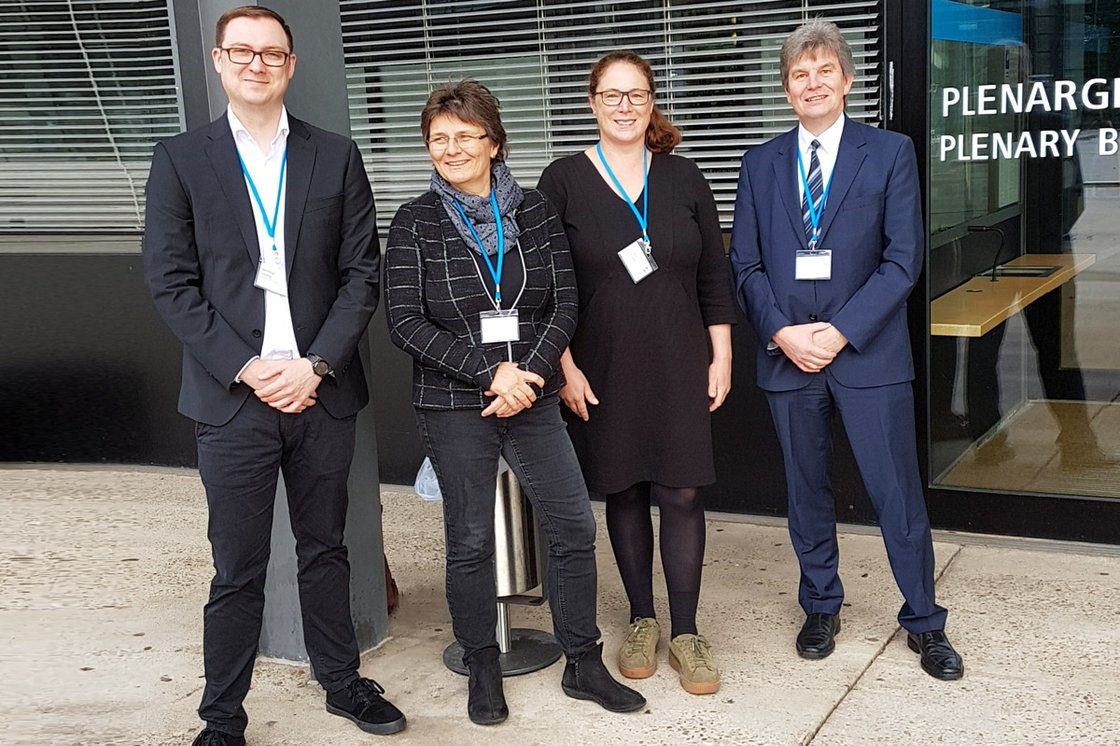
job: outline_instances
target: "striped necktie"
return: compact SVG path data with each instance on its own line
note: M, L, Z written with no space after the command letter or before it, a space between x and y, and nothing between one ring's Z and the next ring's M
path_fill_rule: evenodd
M813 227L810 212L808 199L811 195L812 203L819 211L823 190L823 177L820 162L816 152L820 144L818 140L813 140L810 144L811 150L808 177L808 191L803 197L803 221L807 238L811 241L813 234Z

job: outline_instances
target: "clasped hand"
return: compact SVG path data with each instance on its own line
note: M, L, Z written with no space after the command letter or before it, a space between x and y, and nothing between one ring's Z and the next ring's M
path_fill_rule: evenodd
M322 379L312 371L311 362L305 358L292 360L253 360L241 374L241 380L252 388L259 399L275 409L285 413L299 413L316 403L316 390Z
M809 373L817 373L824 369L847 343L847 338L828 322L815 322L807 324L792 325L781 328L774 336L773 340L788 358L803 371Z
M537 374L519 369L514 362L501 362L496 370L490 386L483 394L496 397L481 413L483 417L494 414L501 418L510 417L531 406L538 396L532 385L543 388L545 380Z

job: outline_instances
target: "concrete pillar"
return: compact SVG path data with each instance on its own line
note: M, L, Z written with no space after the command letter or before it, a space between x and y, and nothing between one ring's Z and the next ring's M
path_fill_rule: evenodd
M346 536L351 572L351 605L359 646L364 651L379 643L388 633L378 472L373 407L369 405L358 414L355 456L349 482L350 500ZM263 4L282 14L293 31L297 69L285 99L289 113L322 128L348 135L350 131L342 46L340 11L337 0L310 3L297 0L272 0ZM239 3L235 0L171 0L186 126L193 129L222 115L228 102L210 60L216 22L222 13ZM296 556L282 477L278 487L272 538L272 550L266 585L266 602L260 652L267 657L306 662L296 580ZM372 364L368 334L358 346L369 381Z

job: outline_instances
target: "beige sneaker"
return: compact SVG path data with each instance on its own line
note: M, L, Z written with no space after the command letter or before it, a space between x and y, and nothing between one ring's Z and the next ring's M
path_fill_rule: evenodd
M720 686L720 674L712 656L709 642L701 635L683 634L671 639L669 661L671 666L678 672L681 685L688 692L694 694L711 694L717 692Z
M619 651L619 671L626 678L641 679L651 677L656 670L657 661L656 654L660 637L660 627L655 618L638 618L631 624L627 635Z

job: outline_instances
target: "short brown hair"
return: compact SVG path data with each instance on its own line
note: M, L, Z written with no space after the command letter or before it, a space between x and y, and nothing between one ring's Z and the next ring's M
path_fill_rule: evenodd
M818 49L834 53L840 64L843 73L846 78L855 78L855 68L851 48L836 24L822 19L813 19L795 29L783 43L780 54L780 72L783 88L787 88L790 67L804 55L815 55Z
M440 116L451 115L463 121L481 126L492 144L499 148L495 160L504 161L508 153L507 135L500 118L500 102L486 86L474 79L464 79L437 87L431 94L422 111L420 124L423 138L427 142L432 120Z
M626 63L637 67L647 80L647 84L652 96L656 90L653 72L649 62L631 50L616 50L606 54L597 61L589 76L588 95L593 98L603 75L610 66L616 63ZM657 153L669 153L682 141L681 133L661 111L654 100L650 121L645 134L646 145L650 151Z
M292 32L288 24L280 14L269 8L261 6L240 6L227 11L217 20L215 36L215 46L221 49L224 39L224 33L229 22L234 19L243 17L252 18L270 18L280 24L287 38L290 52L294 52L294 42Z

